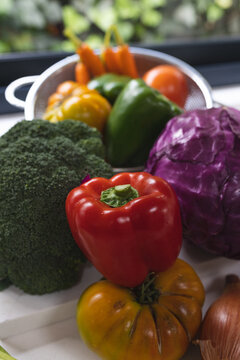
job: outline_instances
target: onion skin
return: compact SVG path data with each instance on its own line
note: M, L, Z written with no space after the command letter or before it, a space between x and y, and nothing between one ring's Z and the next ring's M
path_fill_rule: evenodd
M226 286L222 295L211 305L206 314L202 324L201 333L201 338L198 342L200 346L202 355L204 360L239 360L240 358L240 279L235 275L228 275L226 278Z

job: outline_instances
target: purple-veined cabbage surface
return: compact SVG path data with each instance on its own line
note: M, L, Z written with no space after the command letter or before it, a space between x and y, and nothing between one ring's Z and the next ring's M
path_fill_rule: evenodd
M165 129L160 135L150 152L145 171L165 179L171 184L175 191L180 203L184 233L184 238L211 253L236 259L240 259L240 111L223 107L204 110L197 110L185 113L170 120Z

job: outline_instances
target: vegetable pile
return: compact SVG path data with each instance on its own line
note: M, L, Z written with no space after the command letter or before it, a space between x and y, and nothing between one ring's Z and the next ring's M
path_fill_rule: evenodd
M87 345L104 359L131 360L136 356L140 359L169 360L181 358L199 328L201 321L201 310L204 300L204 288L199 278L190 265L177 258L182 245L182 230L179 205L173 190L166 181L145 172L117 174L108 180L103 178L93 178L71 191L66 200L66 214L75 241L86 256L105 278L87 288L81 296L77 308L77 321L80 334Z
M65 35L69 37L75 45L79 60L75 67L75 81L66 81L58 86L55 93L49 97L48 104L43 118L54 123L69 118L82 121L96 128L102 132L106 151L107 161L115 167L143 166L146 161L151 147L158 136L165 126L168 120L183 112L179 106L183 107L188 96L188 85L185 75L178 69L171 65L166 66L162 65L151 69L140 78L134 56L127 44L124 44L115 26L112 26L106 33L104 45L99 55L66 28ZM117 44L116 48L110 47L110 38L113 33Z
M77 321L80 334L88 346L105 360L180 360L199 330L202 355L208 359L226 358L232 360L239 359L239 279L234 275L227 276L230 281L222 297L209 309L201 327L202 309L205 295L201 280L190 265L178 258L182 244L182 236L196 245L214 254L240 259L240 111L225 107L183 112L189 91L186 77L178 68L165 64L154 67L140 77L134 57L113 26L106 34L105 43L99 55L68 31L66 33L76 45L79 60L75 68L75 81L69 80L62 83L50 97L43 120L21 121L0 139L0 289L12 283L29 293L42 294L70 287L78 281L82 265L87 258L105 278L88 287L81 295L77 307ZM147 159L145 172L123 172L112 177L113 167L142 166ZM0 359L11 359L0 346ZM110 47L110 37L114 33L117 47Z
M150 153L146 168L151 174L162 177L170 183L176 192L180 203L183 223L184 237L204 249L215 254L240 259L240 194L239 190L240 178L240 111L228 108L215 108L207 110L198 110L186 113L176 117L169 121L165 129L155 143Z
M82 261L84 257L72 238L68 225L65 213L65 199L69 191L80 184L86 175L111 177L112 173L111 167L103 160L104 150L100 134L96 129L90 127L83 123L70 120L63 121L56 124L41 120L19 122L0 138L0 275L0 279L6 279L26 292L34 294L43 294L70 287L79 280L79 275Z

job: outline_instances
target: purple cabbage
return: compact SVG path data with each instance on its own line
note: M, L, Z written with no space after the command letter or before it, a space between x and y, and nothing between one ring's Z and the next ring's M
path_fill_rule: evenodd
M170 120L165 129L158 138L150 152L145 171L165 179L172 185L178 197L180 203L184 233L184 238L192 242L198 246L214 254L232 258L240 259L240 111L223 107L204 110L197 110L185 113Z

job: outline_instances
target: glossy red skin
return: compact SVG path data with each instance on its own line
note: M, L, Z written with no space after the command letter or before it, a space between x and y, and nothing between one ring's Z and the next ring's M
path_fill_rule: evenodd
M182 241L182 229L179 205L175 193L168 183L162 179L143 172L137 173L123 173L116 175L109 180L102 178L94 178L74 189L70 192L66 200L66 212L68 220L74 239L89 261L109 280L118 285L133 287L143 282L149 271L157 272L164 271L172 265L180 252ZM118 208L112 208L100 201L100 196L102 191L113 186L130 183L139 193L139 197Z

